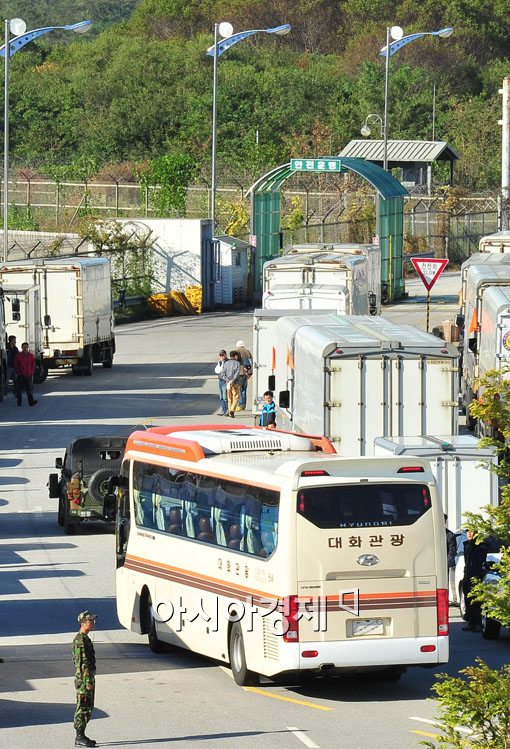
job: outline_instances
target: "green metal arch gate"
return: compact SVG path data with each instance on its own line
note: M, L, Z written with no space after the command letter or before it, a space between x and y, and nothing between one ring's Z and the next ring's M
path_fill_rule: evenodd
M360 175L377 190L376 230L381 248L381 281L386 287L388 300L402 299L404 292L403 263L403 215L404 197L408 195L407 191L395 177L380 167L363 159L353 158L324 157L319 159L294 159L271 170L256 181L250 188L251 200L251 234L256 236L255 270L254 287L256 295L261 296L263 264L280 254L281 218L281 185L297 171L303 171L321 173L338 173L350 171Z

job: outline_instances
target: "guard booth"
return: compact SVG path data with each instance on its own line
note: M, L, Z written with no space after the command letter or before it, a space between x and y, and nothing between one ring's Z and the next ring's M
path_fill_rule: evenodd
M378 193L376 205L376 229L381 249L381 284L387 300L396 300L403 297L405 290L403 272L403 216L404 198L408 193L404 186L390 173L365 159L353 158L324 157L312 159L294 159L275 168L261 177L250 187L251 203L251 234L256 237L254 290L257 297L262 295L262 271L264 263L281 254L281 185L296 172L308 172L338 174L350 171L362 177L374 187Z

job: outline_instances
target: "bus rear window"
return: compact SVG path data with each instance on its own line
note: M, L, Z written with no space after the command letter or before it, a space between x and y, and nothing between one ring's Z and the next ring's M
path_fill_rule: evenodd
M415 484L364 484L360 485L344 485L299 489L297 507L298 513L319 528L330 529L342 529L399 526L412 525L430 509L431 503L428 487Z

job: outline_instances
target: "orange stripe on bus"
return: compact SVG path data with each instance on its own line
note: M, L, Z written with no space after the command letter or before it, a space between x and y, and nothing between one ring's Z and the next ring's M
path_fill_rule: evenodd
M181 584L187 584L220 595L236 594L240 597L249 595L258 598L278 601L282 600L287 596L277 595L240 585L211 576L195 573L191 571L132 555L127 555L125 566L136 571L154 575L158 577L172 577L181 578ZM436 606L436 591L427 591L359 594L360 609L398 608L432 606ZM341 609L340 602L344 606L349 605L349 601L354 599L354 595L344 594L341 602L339 596L325 596L327 610L335 610L335 604ZM297 600L308 604L311 598L325 598L320 596L296 596Z

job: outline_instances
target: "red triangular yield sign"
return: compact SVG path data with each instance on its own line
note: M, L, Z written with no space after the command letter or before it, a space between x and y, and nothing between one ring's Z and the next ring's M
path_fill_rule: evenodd
M448 263L448 259L430 258L411 258L411 261L427 290L430 291Z

